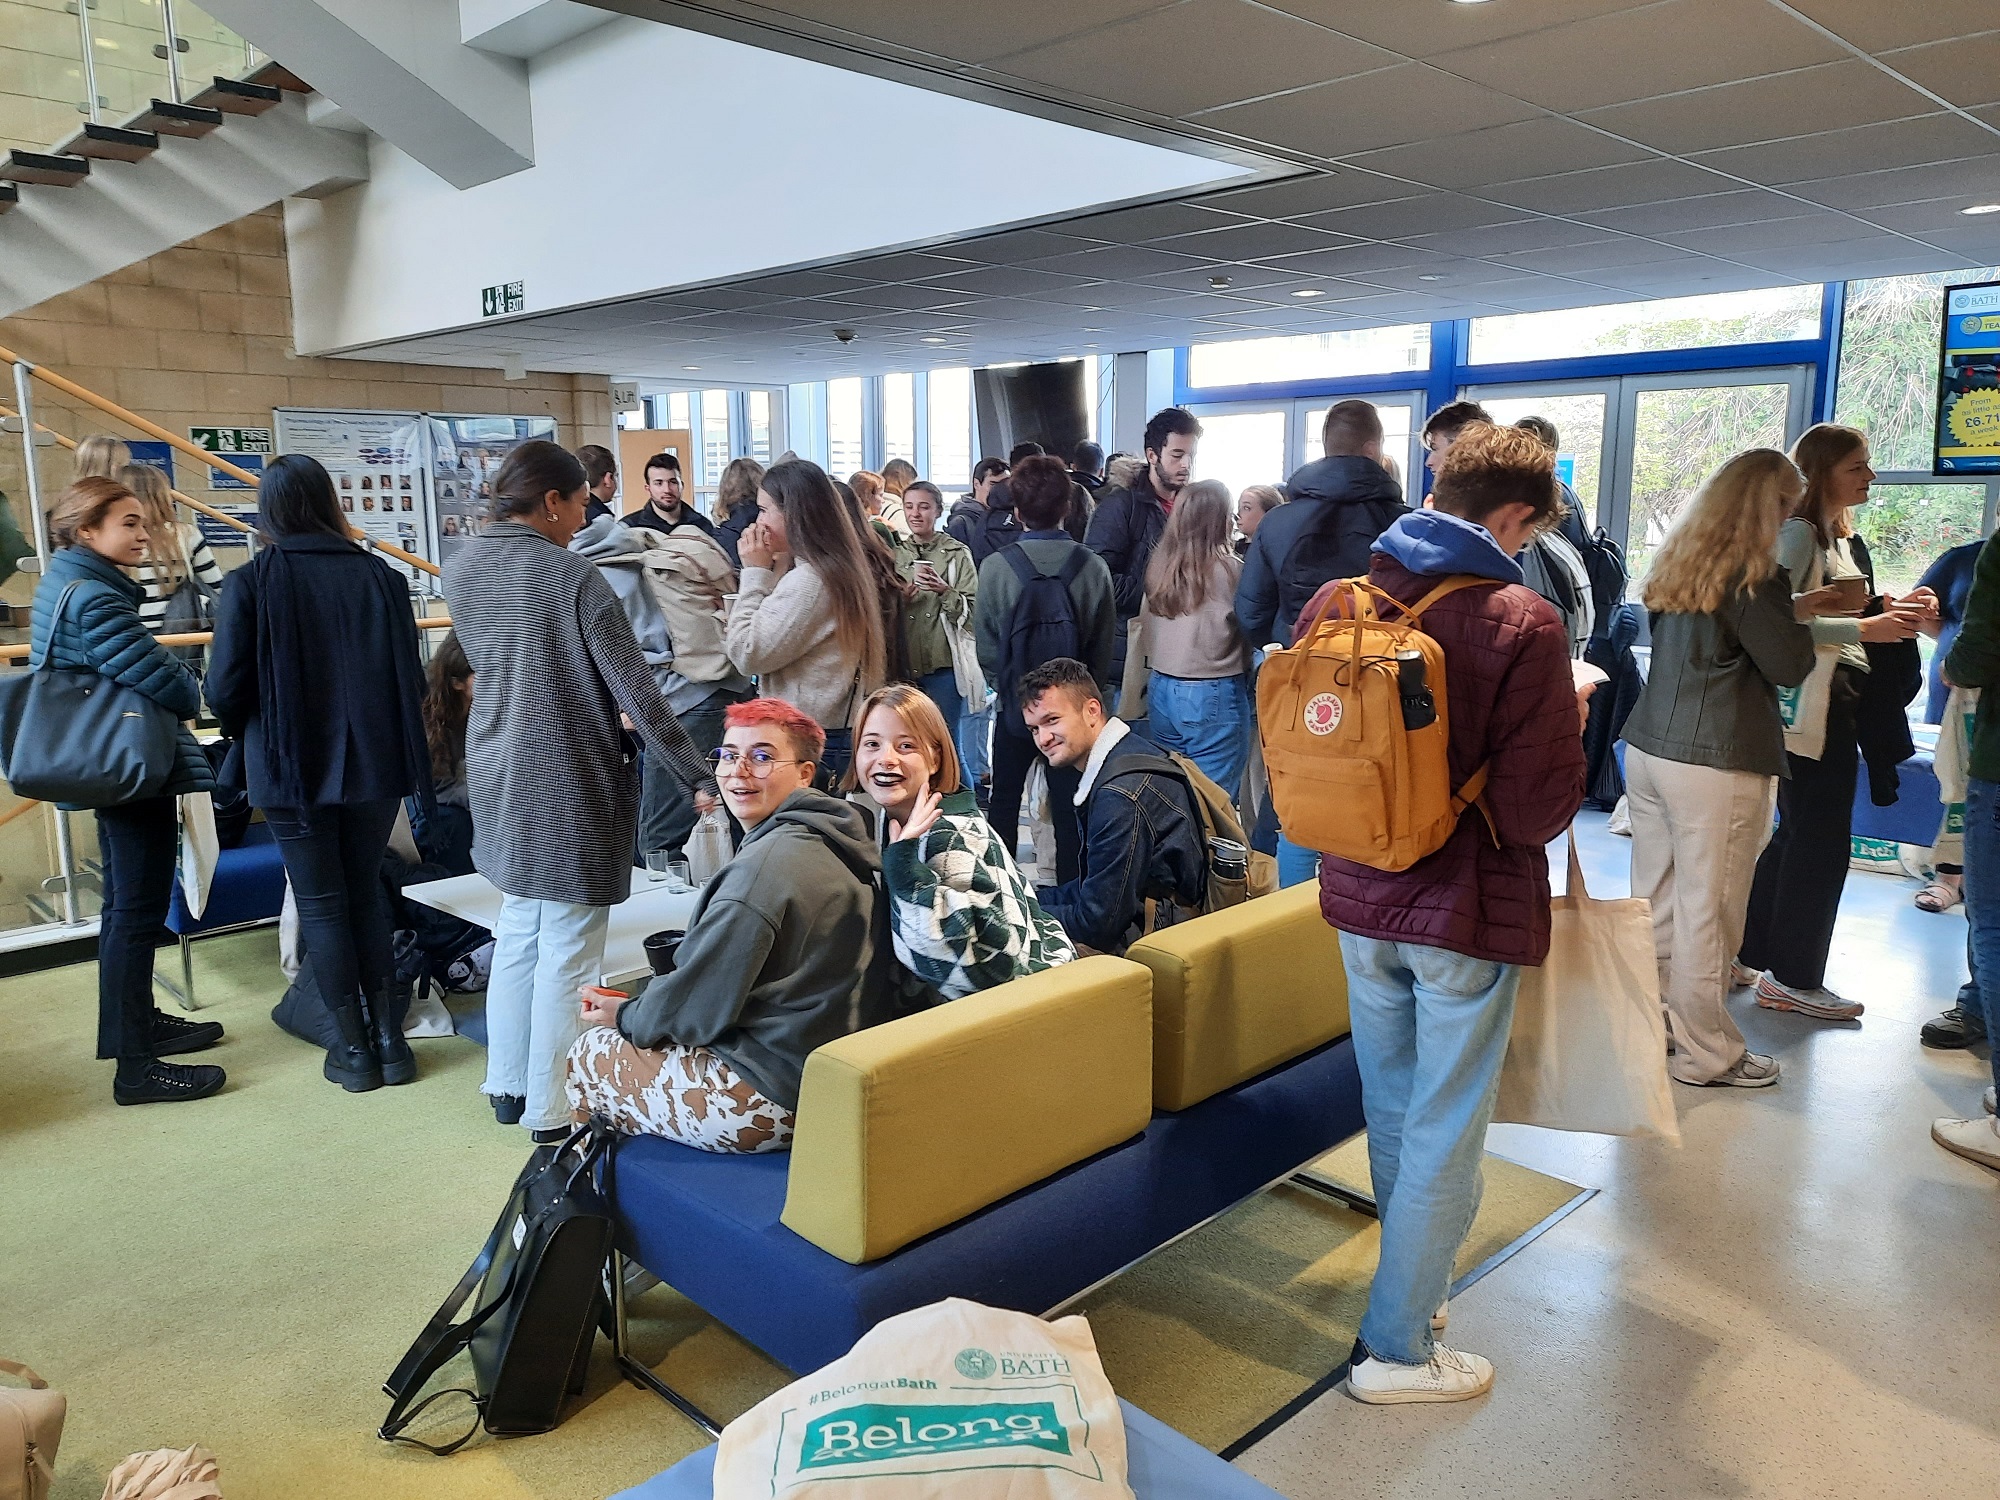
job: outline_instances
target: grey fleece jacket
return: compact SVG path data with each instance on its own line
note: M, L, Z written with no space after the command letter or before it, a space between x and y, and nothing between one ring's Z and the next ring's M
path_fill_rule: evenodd
M708 1048L724 1058L768 1099L796 1110L805 1058L826 1042L889 1018L895 1003L886 914L878 898L880 865L877 841L864 813L852 804L806 788L795 793L746 836L736 855L703 890L671 973L658 977L618 1013L618 1030L638 1047L659 1048L671 1043Z

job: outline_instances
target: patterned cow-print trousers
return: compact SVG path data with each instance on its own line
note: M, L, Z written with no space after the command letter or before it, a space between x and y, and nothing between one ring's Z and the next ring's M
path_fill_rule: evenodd
M752 1154L788 1150L796 1127L794 1113L765 1097L718 1055L708 1049L673 1044L659 1050L638 1048L613 1028L597 1027L585 1031L568 1052L566 1095L579 1116L603 1115L622 1133L661 1136L701 1150L731 1154Z

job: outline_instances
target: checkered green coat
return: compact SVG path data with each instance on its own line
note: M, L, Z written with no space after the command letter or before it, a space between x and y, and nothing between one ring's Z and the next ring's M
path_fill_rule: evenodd
M968 791L946 795L940 819L920 841L884 842L883 870L890 897L893 946L900 963L949 1001L1076 958L1075 948L1059 924L1041 908L1030 885Z

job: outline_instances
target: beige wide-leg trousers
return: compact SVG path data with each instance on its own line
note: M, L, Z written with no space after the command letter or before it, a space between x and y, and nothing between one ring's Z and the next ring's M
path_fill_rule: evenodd
M1650 900L1661 989L1674 1051L1668 1070L1682 1082L1704 1084L1728 1071L1745 1054L1745 1041L1727 1009L1730 967L1743 939L1749 895L1758 856L1772 833L1777 778L1660 759L1627 745L1625 769L1633 841L1631 875L1632 895Z

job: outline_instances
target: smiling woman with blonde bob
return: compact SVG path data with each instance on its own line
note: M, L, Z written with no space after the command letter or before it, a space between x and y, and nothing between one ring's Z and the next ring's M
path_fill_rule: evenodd
M946 1000L958 998L1074 959L1076 950L1058 923L1042 909L1029 882L964 785L952 737L935 702L914 687L894 683L869 695L854 719L854 760L847 780L878 804L884 878L891 898L891 930L897 961Z

